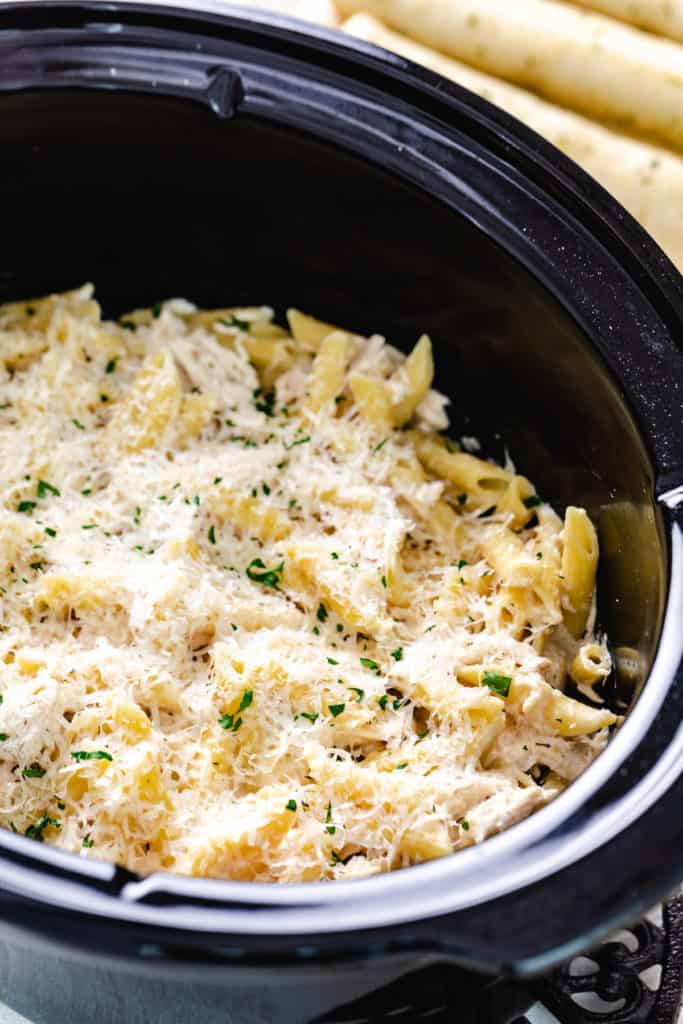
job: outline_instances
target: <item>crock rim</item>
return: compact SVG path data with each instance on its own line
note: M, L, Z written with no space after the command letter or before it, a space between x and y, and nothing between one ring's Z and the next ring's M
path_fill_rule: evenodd
M558 799L522 823L479 846L411 869L340 884L314 883L281 886L184 878L160 872L140 881L110 865L34 844L23 837L0 832L0 888L36 902L139 923L201 933L289 937L305 959L306 935L314 935L319 949L323 934L393 927L468 909L532 884L595 852L627 826L641 825L651 803L669 797L683 768L683 735L675 731L645 777L606 813L597 807L586 813L590 801L640 746L674 686L683 684L683 638L678 634L683 615L683 538L677 490L683 486L680 450L657 446L664 424L661 407L654 423L643 422L649 411L644 403L637 420L657 463L655 485L670 547L670 576L662 641L644 691L624 725L595 763ZM559 197L590 214L590 224L605 226L599 245L618 244L619 265L665 329L656 340L682 366L677 340L683 325L683 280L654 242L606 192L568 159L508 115L439 76L365 42L279 15L221 4L67 2L54 5L45 0L0 3L0 56L17 46L7 19L10 14L17 24L38 13L45 21L81 21L84 27L139 19L185 26L195 23L198 32L243 32L235 46L276 45L309 56L332 62L331 81L359 69L387 82L400 94L400 116L413 108L428 128L455 137L447 119L438 124L434 111L440 109L472 124L474 145L498 133L513 165L512 145L523 158L523 169L534 166L540 176L553 169L552 196L535 181L536 199L563 208ZM507 872L492 885L490 871L523 850L538 859L525 861L526 871ZM260 116L247 88L239 110ZM5 62L0 70L0 91L7 89L11 69ZM461 887L454 900L446 887L459 881L468 883L467 899ZM542 871L538 868L541 843L546 857ZM623 386L633 408L635 389ZM683 850L674 871L683 876ZM248 81L248 71L235 60L241 77ZM62 878L61 892L55 892L55 873ZM117 46L126 45L125 35L117 34Z

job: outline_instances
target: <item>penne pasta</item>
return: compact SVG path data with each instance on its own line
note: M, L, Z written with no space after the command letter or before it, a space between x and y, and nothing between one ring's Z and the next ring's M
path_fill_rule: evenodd
M445 416L446 399L433 390L433 347L425 334L407 356L375 334L367 339L290 309L290 333L266 306L200 310L180 299L135 311L120 324L104 322L90 289L0 309L0 349L14 365L0 380L0 566L3 630L0 635L0 824L82 856L100 856L139 872L163 870L244 881L295 882L350 878L424 862L481 841L553 799L603 748L617 716L564 694L568 674L594 704L612 663L605 643L592 632L598 538L584 510L570 505L563 523L523 475L468 453L433 429ZM632 680L634 659L620 650L620 665Z
M563 533L563 551L561 569L562 573L564 600L564 619L572 635L578 638L585 632L592 606L598 558L598 542L596 532L584 509L570 507L566 510Z

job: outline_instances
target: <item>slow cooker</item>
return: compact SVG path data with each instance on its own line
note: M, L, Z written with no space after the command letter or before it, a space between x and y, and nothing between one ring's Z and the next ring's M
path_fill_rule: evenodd
M630 705L625 722L593 765L555 802L499 836L442 860L355 882L280 886L186 878L160 873L142 879L107 863L70 854L0 831L0 917L12 944L33 954L47 948L158 978L206 981L237 992L294 988L301 1016L332 1003L341 976L358 991L418 964L447 962L485 972L534 973L588 947L618 923L633 919L683 877L683 414L683 280L656 245L594 181L520 123L440 77L355 39L247 8L114 3L2 3L0 9L0 188L3 200L0 299L38 295L94 280L107 316L164 297L183 295L202 305L266 302L281 312L290 304L367 333L379 329L405 348L425 329L435 340L438 388L451 396L455 434L477 435L491 456L507 449L557 508L571 500L588 508L599 529L603 554L599 616L618 663L608 691L615 706Z

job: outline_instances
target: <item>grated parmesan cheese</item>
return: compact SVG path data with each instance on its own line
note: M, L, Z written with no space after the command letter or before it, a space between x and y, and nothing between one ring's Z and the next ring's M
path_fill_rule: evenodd
M327 326L293 313L294 335L275 325L269 307L200 311L182 299L104 323L91 288L0 308L0 824L75 853L109 859L141 873L159 869L244 880L293 881L360 877L445 855L504 829L557 795L602 749L616 716L563 694L568 668L582 650L582 676L610 671L606 648L592 636L589 606L581 636L574 627L594 583L572 589L562 571L569 541L562 522L524 478L463 453L436 433L447 426L446 399L430 389L422 356L432 350L424 339L411 362L384 341L335 331L334 361L325 362ZM472 490L463 494L457 473L474 473ZM361 377L362 383L363 407L348 379Z

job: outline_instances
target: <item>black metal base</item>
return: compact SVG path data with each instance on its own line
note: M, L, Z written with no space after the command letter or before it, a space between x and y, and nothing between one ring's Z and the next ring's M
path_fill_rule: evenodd
M456 968L435 965L406 975L397 981L358 1000L335 1009L311 1024L412 1024L416 1022L442 1024L533 1024L533 1007L541 1004L562 1024L676 1024L681 1003L683 976L683 896L677 895L664 904L661 927L646 919L602 944L587 956L575 958L550 974L525 982L484 978Z

